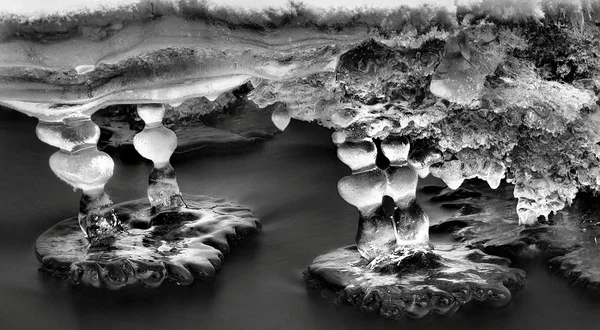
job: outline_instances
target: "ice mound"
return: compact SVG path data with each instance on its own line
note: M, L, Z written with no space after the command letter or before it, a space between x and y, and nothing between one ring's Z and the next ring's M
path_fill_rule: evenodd
M93 6L87 1L73 7L60 7L45 13L5 8L0 23L0 103L48 122L62 122L118 104L170 103L183 111L210 111L211 105L185 107L186 100L203 97L210 101L249 82L255 89L247 96L261 108L281 101L271 116L278 129L285 129L291 118L316 122L336 130L333 137L336 144L364 139L385 139L390 135L408 138L412 147L407 161L420 177L430 173L441 178L452 188L457 188L466 179L480 177L496 188L503 178L515 184L520 222L527 225L568 205L578 190L598 190L600 184L599 133L600 51L600 3L591 0L491 1L443 1L384 3L349 2L342 4L312 1L238 7L235 0L218 4L205 1L159 1L139 0L120 5Z

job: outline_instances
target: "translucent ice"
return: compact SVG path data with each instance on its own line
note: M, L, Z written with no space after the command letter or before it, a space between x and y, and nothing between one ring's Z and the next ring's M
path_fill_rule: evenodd
M397 247L405 247L415 245L425 245L429 244L429 222L428 217L418 204L416 200L416 192L418 177L414 170L407 165L402 166L392 166L386 170L388 183L386 189L386 195L392 197L396 205L393 217L396 236L396 241Z
M154 127L162 125L162 121L165 114L165 106L158 104L143 104L137 106L137 112L140 117L148 128Z
M404 165L407 161L410 149L410 145L408 139L405 137L392 136L388 136L381 144L381 149L383 153L393 166L398 165Z
M77 189L82 189L84 192L89 191L101 190L113 174L114 164L112 158L105 153L97 150L95 146L71 153L64 151L59 151L53 154L50 158L50 167L55 174L62 180Z
M354 109L350 108L342 108L334 112L331 116L331 120L333 124L342 127L346 127L356 120L356 119L358 115L358 111Z
M429 243L428 228L428 218L416 201L416 187L418 178L416 172L407 164L406 159L410 146L407 140L400 138L394 137L389 140L381 142L382 150L387 150L386 154L391 157L390 161L391 165L384 170L376 167L377 149L374 142L368 139L353 142L347 141L338 145L338 157L353 169L353 174L342 178L338 184L338 191L343 199L358 208L360 214L359 223L356 239L358 251L367 260L377 260L393 253L399 249L417 246L427 248Z
M149 177L148 197L153 208L156 211L166 210L185 205L177 183L175 171L169 162L170 158L177 146L177 136L173 131L163 126L162 122L165 112L164 105L160 104L138 105L138 113L145 123L144 130L136 135L133 140L135 149L145 158L153 161L154 167Z
M100 136L100 128L93 123L89 117L79 116L74 118L66 118L60 122L48 122L40 121L36 128L36 132L40 140L61 149L51 156L49 162L50 168L58 177L76 189L80 189L84 192L81 198L78 220L80 226L92 246L96 246L110 244L112 238L117 231L121 230L119 221L113 211L111 198L104 191L104 186L113 175L114 163L111 157L107 154L98 150L96 144Z
M563 209L566 205L570 205L575 198L577 190L573 188L557 182L548 177L537 177L515 184L514 194L514 198L518 198L517 211L519 218L519 224L532 225L536 223L539 217L543 217L548 218L549 214Z
M488 154L472 149L466 148L454 154L454 159L441 161L431 166L431 174L441 179L452 189L456 189L461 185L464 180L477 177L486 181L494 189L498 187L505 174L506 168L502 162L494 159Z
M466 178L480 177L496 188L507 172L514 183L529 185L536 176L552 178L553 184L534 196L522 196L520 211L544 216L567 204L577 190L600 190L600 166L598 162L600 135L600 109L597 92L600 87L600 62L597 43L600 33L593 23L600 15L600 7L588 1L579 5L566 1L549 0L501 3L491 0L454 3L449 7L392 5L388 8L358 8L351 10L318 10L308 5L290 4L281 10L231 11L198 2L179 6L151 6L144 0L143 5L45 17L39 20L8 15L0 37L0 103L49 122L61 123L112 105L157 103L180 104L180 111L210 112L217 108L186 101L191 98L216 98L250 81L253 87L248 99L263 107L280 101L282 105L273 114L273 123L283 130L291 118L318 123L336 130L332 138L336 145L368 139L380 139L382 152L394 166L400 166L405 159L421 178L433 172L455 188ZM138 136L138 150L170 174L167 161L174 147L173 135L148 118L146 130ZM98 132L86 123L92 131L76 128L77 136L48 124L37 131L41 139L70 153L81 145L91 144ZM359 165L360 158L341 146L339 156L358 172L372 160ZM390 142L394 136L404 136L413 144L410 150ZM147 135L155 123L155 132Z
M353 172L357 172L372 169L376 167L377 150L374 142L368 138L364 140L354 142L348 141L338 145L337 152L338 158L352 169Z
M385 174L383 171L377 168L372 170L355 174L342 178L338 184L338 191L343 199L350 204L358 208L360 212L366 216L371 215L381 204L386 188L387 182Z
M273 112L271 117L273 122L278 129L282 131L284 131L289 124L291 119L291 117L289 111L284 107L277 107Z
M100 137L100 128L88 119L82 118L82 119L69 120L68 124L61 122L56 123L40 121L36 128L36 134L41 141L53 146L69 152L74 151L75 148L87 145L95 145Z
M411 167L415 170L419 177L424 178L429 175L431 165L438 163L442 161L443 157L441 152L437 150L433 150L417 149L410 153L408 160Z
M501 47L489 42L489 40L484 39L477 43L466 33L461 33L457 36L448 38L445 48L445 56L436 70L430 85L430 89L433 94L444 99L461 104L468 104L478 98L484 87L485 77L493 72L503 57Z
M175 150L177 146L177 137L173 131L163 126L150 127L139 133L134 138L134 145L136 149L143 157L153 161L156 167L163 167L167 165L172 154Z

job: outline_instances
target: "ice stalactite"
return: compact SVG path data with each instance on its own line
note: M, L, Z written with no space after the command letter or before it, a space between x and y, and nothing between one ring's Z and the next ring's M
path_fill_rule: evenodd
M411 167L415 170L419 177L423 178L427 177L430 173L430 169L431 165L438 163L443 160L443 156L441 152L437 150L430 150L418 149L411 152L408 158L408 162Z
M163 126L162 122L165 111L164 105L160 104L146 104L139 105L137 110L139 115L145 123L144 130L136 135L133 141L135 149L145 158L149 159L154 163L154 167L149 176L148 197L152 206L154 211L161 211L176 208L185 205L176 180L176 174L169 161L171 156L177 147L177 137L173 131Z
M512 292L523 286L526 273L517 269L509 268L510 260L487 255L477 249L468 249L464 246L441 244L434 250L429 240L429 219L416 201L417 169L424 170L442 160L441 153L421 146L403 136L391 134L383 138L362 137L349 131L338 130L333 136L334 143L338 146L338 157L352 169L352 175L342 178L338 184L338 190L342 198L358 208L360 214L356 245L333 250L316 258L304 274L312 290L333 289L338 300L348 302L358 309L377 312L387 317L398 318L405 315L419 319L431 312L438 314L452 314L460 307L472 301L500 307L510 302ZM417 144L416 150L410 153L411 143Z
M555 182L550 177L540 177L538 178L531 178L525 182L515 184L514 193L514 197L518 198L517 211L520 225L532 225L536 224L539 217L548 218L551 213L555 213L563 209L566 205L570 205L577 193L577 188L565 186Z
M408 139L404 137L389 136L381 142L381 149L382 153L390 162L390 166L385 170L387 179L386 195L391 197L394 201L395 205L393 220L396 236L396 243L399 248L419 246L422 247L428 247L429 243L429 235L428 233L429 221L427 214L422 210L416 200L416 191L418 180L417 173L409 165L407 161L410 149L410 145Z
M338 190L342 198L350 204L358 208L360 214L358 231L356 237L357 247L362 257L370 261L390 255L406 247L428 246L428 218L417 203L415 197L417 178L415 171L408 165L407 158L410 146L407 139L390 137L381 143L380 152L372 138L367 138L356 140L346 140L338 144L338 158L352 169L352 175L342 178L338 184ZM377 157L386 157L390 164L383 169L377 166ZM334 142L341 142L335 137L340 134L334 134Z
M104 190L104 186L113 175L114 163L109 155L98 150L96 145L100 135L100 128L87 116L80 116L75 118L67 118L60 122L50 122L40 121L36 128L36 132L39 139L48 144L61 149L50 157L50 166L53 172L61 179L76 189L81 189L83 193L80 203L80 209L78 218L80 226L92 246L100 246L110 244L116 232L121 230L120 222L116 216L112 207L113 203L110 197Z
M380 255L392 251L395 247L396 240L390 212L386 212L382 206L383 199L386 188L386 182L385 173L376 166L377 149L371 138L360 141L346 141L338 146L338 158L352 169L352 175L342 178L338 184L338 190L342 198L350 204L358 208L359 214L359 226L356 238L358 249L364 258L371 260Z
M287 127L289 124L291 120L291 116L288 110L285 106L279 106L273 111L271 119L274 124L280 131L284 131Z
M74 187L83 189L79 219L73 217L60 222L41 235L36 242L36 253L42 265L42 270L66 279L73 285L82 284L113 289L141 285L147 287L157 287L168 279L180 285L189 285L196 279L211 280L221 265L224 254L230 251L231 242L243 239L258 232L261 225L248 209L220 199L204 196L185 196L186 204L180 192L173 169L169 161L177 145L177 135L162 124L165 108L162 104L146 104L138 106L138 113L145 123L144 130L134 137L134 147L144 157L153 161L154 165L149 178L148 197L113 205L103 188L108 179L112 176L114 164L108 155L95 149L101 130L87 117L70 117L62 122L39 122L37 133L41 140L62 149L51 157L50 166L59 177ZM79 224L89 238L92 248L82 239Z

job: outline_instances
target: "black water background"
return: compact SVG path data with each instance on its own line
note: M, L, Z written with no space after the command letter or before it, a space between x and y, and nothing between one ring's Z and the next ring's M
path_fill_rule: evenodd
M513 302L504 308L492 309L480 307L464 308L451 317L431 317L421 320L405 320L397 322L358 312L348 306L336 306L331 301L306 291L302 272L318 254L352 243L357 224L357 211L340 198L336 190L337 181L350 172L336 157L329 131L314 124L293 122L285 132L255 151L238 154L205 156L193 154L176 157L172 162L177 172L180 186L184 193L223 196L251 208L263 223L263 231L258 237L234 248L214 282L185 287L166 285L156 291L112 292L70 287L37 271L38 264L33 252L33 245L38 235L58 221L76 214L80 195L57 179L48 167L48 157L57 150L41 142L35 136L36 119L3 109L0 113L0 316L0 329L352 329L600 329L600 297L573 286L559 275L551 273L540 260L521 260L514 264L528 271L528 280L525 288L513 296ZM115 157L115 175L106 187L116 203L144 196L150 163L134 162ZM420 194L421 203L433 221L447 215Z

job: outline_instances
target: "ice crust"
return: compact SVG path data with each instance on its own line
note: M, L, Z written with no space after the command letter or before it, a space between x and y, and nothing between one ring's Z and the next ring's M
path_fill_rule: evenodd
M291 118L316 122L336 130L333 138L336 144L367 139L385 140L389 135L404 137L412 146L410 156L400 149L382 147L396 165L406 160L419 176L433 175L441 178L452 188L457 188L466 179L480 177L496 188L502 179L514 183L521 223L530 224L568 205L579 190L600 190L599 130L600 52L600 2L547 0L538 1L488 0L429 4L333 8L323 5L292 3L272 7L234 8L225 4L189 1L140 1L132 5L26 15L8 11L2 14L0 48L0 103L58 125L116 104L165 103L180 107L190 99L201 97L219 103L218 96L249 82L255 87L248 98L262 107L281 101L285 106L275 108L272 119L279 129L285 129ZM350 152L340 151L354 171L366 168L361 153ZM50 127L37 135L43 140L60 142L60 135ZM91 137L82 136L73 138L79 143Z

